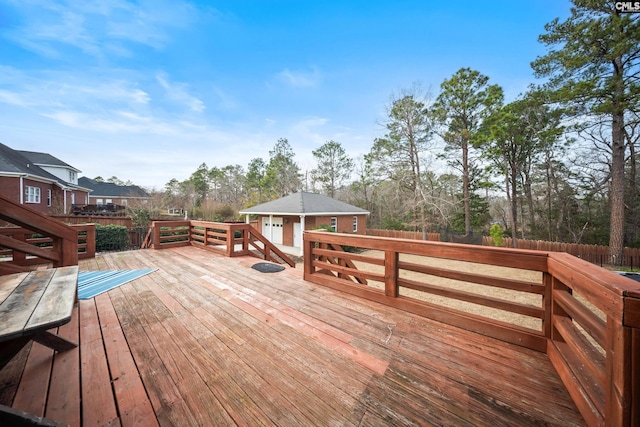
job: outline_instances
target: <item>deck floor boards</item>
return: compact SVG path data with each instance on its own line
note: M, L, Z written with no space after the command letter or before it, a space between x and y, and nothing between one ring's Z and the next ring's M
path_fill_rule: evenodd
M249 267L259 261L251 257L228 258L200 249L188 247L157 251L147 250L97 255L95 259L80 261L81 270L158 268L158 270L89 300L81 301L70 324L60 328L60 333L80 343L80 348L51 356L38 343L30 346L0 372L1 403L35 412L72 425L173 426L389 426L466 426L581 426L585 424L545 354L541 354L303 281L301 271L288 268L280 273L261 273Z

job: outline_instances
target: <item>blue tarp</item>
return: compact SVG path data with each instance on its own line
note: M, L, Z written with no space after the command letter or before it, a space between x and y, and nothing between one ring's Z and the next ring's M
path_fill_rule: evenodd
M144 269L142 270L114 270L100 271L80 272L78 276L78 299L88 299L140 277L155 271L155 269Z

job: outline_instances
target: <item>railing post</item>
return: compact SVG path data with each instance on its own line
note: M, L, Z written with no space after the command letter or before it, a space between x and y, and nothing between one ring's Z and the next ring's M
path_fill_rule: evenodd
M544 310L544 317L542 320L542 332L547 339L552 339L553 317L553 283L554 279L552 275L544 271L542 279L542 283L544 287L544 292L543 297L542 306Z
M315 268L313 265L312 253L312 249L315 243L310 237L309 239L310 234L305 231L303 234L303 266L304 272L303 277L306 279L315 272Z
M12 252L12 260L15 265L25 265L26 255L24 252L16 251L15 248ZM27 242L26 236L26 232L22 229L21 229L13 234L13 238L21 242Z
M638 418L639 404L640 397L637 395L640 382L638 368L640 354L639 329L625 327L619 319L614 319L609 315L607 323L606 389L605 418L607 425L616 426L630 426L635 427L640 426L640 418Z
M635 420L635 427L640 426L640 329L636 328L632 329L630 358L632 363L631 370L632 381L631 386L631 392L632 400L631 404L632 408L630 414L631 420Z
M640 426L640 295L633 291L623 297L623 310L621 319L609 317L607 323L606 396L605 410L607 425L616 425L636 427Z
M242 241L243 253L247 253L249 249L249 240L251 237L251 227L249 224L248 226L244 226L242 229Z
M53 243L53 251L57 252L59 256L59 261L53 261L53 267L58 267L78 265L78 247L77 236L75 240L70 240L59 237L52 237Z
M88 258L94 258L96 251L96 224L87 224L86 229L86 244L85 253Z
M160 249L160 243L161 245L160 236L160 224L154 221L152 224L153 236L153 240L152 238L153 244L153 248L156 249Z
M232 257L234 250L234 231L232 226L227 224L226 229L226 252L228 257Z
M385 284L385 295L391 297L398 297L398 275L399 277L398 261L399 257L398 252L394 251L385 251L385 272L384 276Z

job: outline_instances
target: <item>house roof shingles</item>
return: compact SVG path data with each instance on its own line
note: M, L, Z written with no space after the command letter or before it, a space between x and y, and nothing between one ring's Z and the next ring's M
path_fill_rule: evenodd
M65 187L80 188L71 183L65 181L48 172L40 167L34 159L37 158L36 154L45 154L15 150L1 143L0 144L0 173L5 173L15 175L22 175L22 174L47 180L47 181L56 182ZM56 159L56 166L64 166L72 169L77 170L52 156L47 154L49 160Z
M130 185L122 186L109 182L101 182L85 177L80 177L78 180L79 184L92 190L91 197L124 197L122 198L131 197L140 197L144 198L149 197L149 194L141 188L135 185Z
M75 171L80 172L79 170L55 157L50 154L46 153L28 151L18 150L14 150L21 154L35 164L43 166L54 166L67 168Z
M286 215L308 215L312 216L327 215L349 215L368 214L371 212L320 194L305 192L297 192L276 200L245 209L239 212L241 214L256 214L269 215L273 214Z

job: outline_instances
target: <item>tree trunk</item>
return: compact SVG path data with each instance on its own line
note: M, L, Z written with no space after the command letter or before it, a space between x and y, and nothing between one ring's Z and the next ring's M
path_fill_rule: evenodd
M622 60L619 56L613 61L615 85L613 100L612 127L612 151L611 174L610 201L611 210L610 219L609 262L613 265L621 265L623 261L623 255L625 224L624 199L624 161L625 147L624 124L624 111L622 103L624 96L623 68Z
M551 167L551 159L548 152L544 155L546 156L546 163L545 167L546 177L546 181L547 189L546 187L547 205L547 224L548 240L553 242L552 235L552 198L551 175L552 172Z
M638 229L640 221L639 213L640 205L640 198L638 192L637 169L637 155L634 141L627 140L630 152L628 169L629 173L628 180L627 179L629 189L627 206L629 206L628 210L627 229L625 239L626 242L633 243L638 240Z
M534 203L532 187L531 178L529 173L525 173L525 179L524 186L525 194L528 206L529 222L528 226L529 236L536 230L535 207ZM524 220L523 222L523 233L524 231Z
M508 173L505 177L506 179L506 187L507 201L510 207L509 212L510 222L512 247L517 249L517 213L516 192L512 183L511 182L512 177L510 178Z
M471 219L470 196L470 183L468 158L469 154L469 148L468 143L463 135L462 147L463 179L463 197L464 209L465 231L465 235L468 236L471 234Z
M624 201L624 157L625 147L624 143L621 123L623 120L622 114L616 118L614 115L613 125L612 152L610 199L611 210L610 219L610 229L609 252L610 263L614 265L621 265L622 261L624 241L625 222Z

